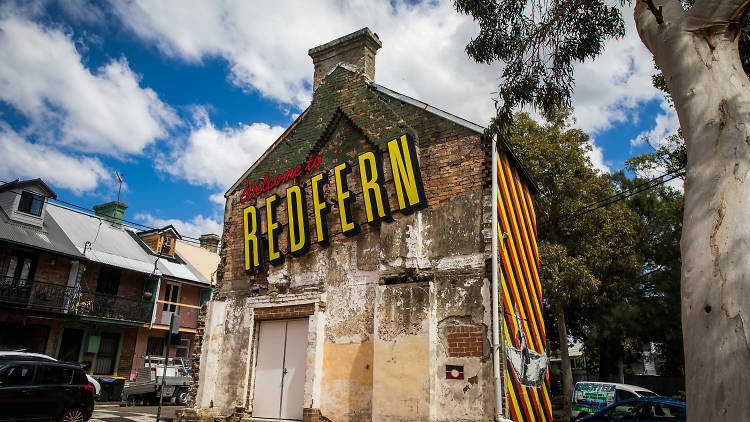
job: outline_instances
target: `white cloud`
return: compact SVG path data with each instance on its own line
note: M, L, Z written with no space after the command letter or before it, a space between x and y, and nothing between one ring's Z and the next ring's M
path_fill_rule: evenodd
M647 139L652 147L657 148L665 143L666 138L676 133L680 126L678 117L673 107L664 100L660 105L661 111L656 117L654 125L652 129L643 131L634 139L630 140L630 146L639 146L644 144Z
M85 67L70 35L58 29L51 29L8 13L0 21L0 55L4 63L0 67L0 98L21 112L30 122L25 132L41 143L53 143L57 146L90 153L102 153L120 158L124 155L141 153L146 146L167 135L167 130L179 123L172 109L162 102L153 90L141 87L138 75L133 72L124 58L113 60L92 72Z
M214 203L222 206L226 203L226 199L223 192L218 192L209 196L209 200Z
M581 129L590 133L610 129L615 122L636 122L638 111L646 102L659 98L664 94L652 86L651 77L655 72L651 53L644 46L636 31L633 15L633 5L623 8L622 13L626 28L626 36L621 39L610 40L606 43L602 54L595 59L578 64L575 68L576 87L573 104L575 109L574 114Z
M609 166L610 162L605 162L604 158L603 149L595 143L594 139L591 139L589 143L592 149L586 153L587 157L591 160L593 167L594 168L606 174L610 173L611 169Z
M468 16L457 13L449 0L413 3L408 1L374 2L363 0L344 3L335 0L308 2L285 0L258 3L237 1L205 2L195 1L188 5L182 0L155 2L137 0L129 2L114 2L116 13L137 35L157 45L165 54L192 62L220 56L229 62L232 81L245 89L254 90L271 99L301 108L309 103L313 66L306 50L366 26L378 33L383 45L377 56L376 80L386 86L481 124L487 124L494 113L493 94L496 90L501 64L490 66L476 63L465 54L464 47L478 32L478 25ZM631 120L641 104L660 95L651 85L650 75L654 72L650 53L643 46L634 29L632 6L623 10L627 31L625 39L609 41L603 55L596 60L579 64L576 68L577 87L574 102L578 126L587 131L607 130L613 123Z
M264 123L254 123L250 125L241 124L237 127L216 128L211 122L205 110L199 109L195 116L195 126L191 129L185 145L174 147L171 153L157 156L157 168L175 176L182 178L193 184L228 189L279 136L285 129L279 126L270 126ZM212 195L211 199L217 202Z
M187 221L176 219L164 219L155 217L149 213L140 213L135 215L135 219L144 223L145 225L158 228L170 225L175 227L181 236L196 239L205 234L221 234L223 229L221 221L199 215Z
M376 80L384 85L481 124L487 124L494 113L493 95L500 65L489 66L475 63L464 52L465 46L479 30L471 18L456 12L451 1L424 2L416 4L404 1L387 2L357 1L352 2L328 1L304 2L291 1L255 2L230 1L189 3L175 0L160 2L138 1L113 3L117 14L136 34L154 44L167 55L196 63L215 57L222 57L229 62L231 81L247 90L253 90L282 104L303 108L310 102L313 66L307 50L366 26L379 34L383 47L377 54Z
M102 183L109 184L113 183L112 174L98 159L79 155L68 155L49 145L30 143L5 124L0 121L0 157L11 157L13 158L0 160L0 178L7 181L17 178L26 179L38 177L53 185L70 189L77 194L93 190Z

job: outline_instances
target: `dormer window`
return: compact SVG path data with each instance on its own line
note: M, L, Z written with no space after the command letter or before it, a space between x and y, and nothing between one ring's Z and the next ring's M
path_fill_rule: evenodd
M37 216L41 216L43 206L44 202L44 197L25 190L21 192L21 197L19 202L18 211L29 214Z
M153 252L160 255L171 257L175 256L176 241L182 238L173 226L170 225L162 228L139 232L138 235L142 240L150 249Z
M174 243L172 237L168 236L162 236L162 242L160 254L165 255L174 256L173 247L174 247Z

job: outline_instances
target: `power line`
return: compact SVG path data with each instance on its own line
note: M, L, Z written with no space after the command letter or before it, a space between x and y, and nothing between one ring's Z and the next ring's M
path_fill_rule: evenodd
M671 172L654 178L617 193L591 203L577 209L561 215L557 218L556 224L581 216L607 206L624 200L632 196L654 188L683 175L684 167ZM541 226L549 226L552 222L548 220Z

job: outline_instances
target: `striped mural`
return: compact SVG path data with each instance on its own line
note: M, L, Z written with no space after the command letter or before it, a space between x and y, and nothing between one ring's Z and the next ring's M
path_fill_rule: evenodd
M507 417L517 422L552 421L549 376L547 372L546 336L542 313L542 292L538 271L539 259L536 241L536 221L530 189L515 167L510 163L505 152L495 151L497 155L498 201L499 262L501 294L504 313L505 362L504 381L506 388Z

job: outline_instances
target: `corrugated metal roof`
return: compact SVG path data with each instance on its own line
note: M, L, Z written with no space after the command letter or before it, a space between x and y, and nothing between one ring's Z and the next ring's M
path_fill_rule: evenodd
M178 257L179 262L175 262L163 257L157 260L157 255L150 253L139 243L138 238L135 234L136 230L128 226L114 227L108 222L97 217L60 206L52 206L48 208L49 215L59 226L81 255L95 262L148 274L162 275L195 283L210 285L210 281L183 261Z
M74 246L60 227L53 219L46 218L41 228L13 221L8 218L4 212L0 211L0 239L10 242L64 255L78 258L82 257L81 252ZM47 205L47 211L54 207Z

